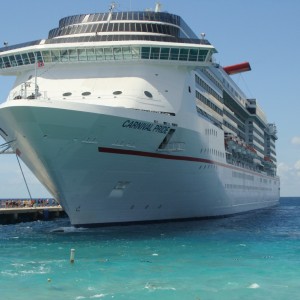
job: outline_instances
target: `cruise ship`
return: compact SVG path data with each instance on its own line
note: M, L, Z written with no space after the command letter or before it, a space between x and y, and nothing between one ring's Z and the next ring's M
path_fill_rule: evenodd
M5 142L3 146L11 147L65 210L73 226L93 226L118 223L143 222L224 216L272 206L278 204L280 191L280 181L276 173L276 147L277 133L275 124L268 122L265 114L255 99L247 97L232 78L237 73L251 70L250 64L246 62L224 67L215 62L214 55L217 51L204 34L197 36L180 16L162 11L159 3L154 10L136 11L117 11L113 3L107 12L76 15L62 18L57 28L50 30L48 38L11 46L6 43L0 50L0 75L15 76L16 80L5 101L0 105L0 133Z

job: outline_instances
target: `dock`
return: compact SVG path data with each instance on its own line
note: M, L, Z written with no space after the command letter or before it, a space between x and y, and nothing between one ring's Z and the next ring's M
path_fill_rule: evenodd
M39 220L49 220L60 217L66 216L65 212L61 206L57 204L58 205L47 205L35 206L37 205L29 206L18 206L6 207L0 206L0 224L2 225L9 224L13 224L21 222L27 222Z

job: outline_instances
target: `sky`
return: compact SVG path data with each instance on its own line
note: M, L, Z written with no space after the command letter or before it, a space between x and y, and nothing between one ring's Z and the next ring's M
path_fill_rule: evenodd
M266 114L269 123L275 123L278 131L278 140L276 145L277 153L278 174L281 180L281 196L300 196L300 98L299 94L300 82L300 61L298 53L300 46L300 31L299 26L300 4L299 0L194 0L161 0L162 10L180 15L196 34L206 33L206 37L216 48L218 52L215 56L215 60L223 66L249 61L252 68L251 72L232 76L249 98L256 98L259 104ZM79 14L103 12L107 11L112 1L96 0L25 0L12 0L1 3L0 34L0 45L7 41L9 45L46 38L49 30L58 27L58 22L62 17ZM29 196L15 155L0 155L0 198L25 198ZM36 198L43 197L51 197L47 191L30 172L25 165L21 163L22 168L32 196ZM141 11L145 9L155 7L155 0L118 0L116 11L136 10ZM0 76L0 103L4 102L14 81L14 78Z

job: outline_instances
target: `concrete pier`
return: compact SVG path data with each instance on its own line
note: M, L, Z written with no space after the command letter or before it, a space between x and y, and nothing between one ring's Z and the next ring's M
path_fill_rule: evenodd
M20 207L4 208L0 208L0 224L4 225L5 224L12 224L20 222L26 222L38 220L48 220L59 217L66 216L61 206L57 205L58 206L53 206L31 207Z

